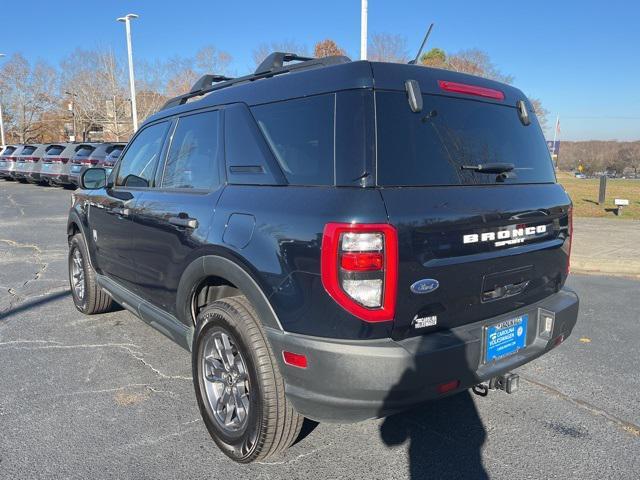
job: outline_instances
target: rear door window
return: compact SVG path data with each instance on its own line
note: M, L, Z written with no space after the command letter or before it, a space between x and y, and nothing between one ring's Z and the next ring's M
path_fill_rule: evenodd
M257 106L251 109L254 116L263 134L275 156L289 184L296 185L334 185L334 132L335 94L323 95Z
M162 184L162 188L171 188L207 190L212 188L220 183L219 166L220 151L219 132L219 111L211 111L179 118L177 126L171 140L171 144L165 164Z
M404 92L376 92L378 184L385 186L416 186L512 183L540 183L555 182L555 175L547 147L540 128L536 121L526 126L521 122L516 107L487 102L434 95L423 95L423 111L416 113L411 111ZM487 163L511 163L516 167L505 176L464 170L462 165L477 165Z

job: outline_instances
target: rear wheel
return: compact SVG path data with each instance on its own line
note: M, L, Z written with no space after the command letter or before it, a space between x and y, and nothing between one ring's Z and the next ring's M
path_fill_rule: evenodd
M69 279L73 300L76 307L79 311L88 315L102 313L109 311L114 307L114 301L97 285L95 272L88 260L88 254L85 242L83 236L78 233L72 237L69 243L69 252L68 261Z
M217 301L204 308L198 317L198 324L194 338L192 369L197 400L204 421L210 434L220 449L233 460L243 463L261 460L285 450L297 439L304 420L294 409L284 394L284 382L255 310L243 295Z

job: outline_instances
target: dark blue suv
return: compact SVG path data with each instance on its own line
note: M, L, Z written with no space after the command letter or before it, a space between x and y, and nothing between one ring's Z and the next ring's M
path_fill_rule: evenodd
M206 426L219 447L235 461L248 462L275 454L295 442L305 417L321 421L351 422L396 413L422 402L471 388L483 395L490 389L516 390L518 376L510 371L555 348L571 333L578 315L578 297L564 285L568 274L572 232L571 201L557 181L543 135L529 100L513 87L482 78L420 66L356 61L341 57L311 59L275 52L251 75L234 79L206 74L188 94L173 99L139 128L110 174L100 167L83 171L68 220L70 282L76 307L86 314L103 313L119 303L192 353L195 394Z

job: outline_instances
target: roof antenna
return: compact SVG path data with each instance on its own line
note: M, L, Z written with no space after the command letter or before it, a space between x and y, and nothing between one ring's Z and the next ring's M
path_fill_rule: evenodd
M415 59L412 60L408 62L409 64L413 65L417 64L418 61L426 43L429 37L434 26L434 23L431 23L416 56Z

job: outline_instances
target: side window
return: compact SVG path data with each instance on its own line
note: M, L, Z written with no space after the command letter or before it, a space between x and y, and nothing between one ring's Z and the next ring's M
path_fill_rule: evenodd
M334 185L334 124L335 94L329 94L306 98L286 101L253 107L252 112L260 128L276 157L289 183L293 185Z
M162 188L178 188L207 190L220 183L219 172L219 111L211 111L179 118L165 165L162 183Z
M149 187L152 182L161 152L163 142L168 126L168 122L164 122L147 127L138 134L122 159L119 168L115 184L118 186L141 187Z

